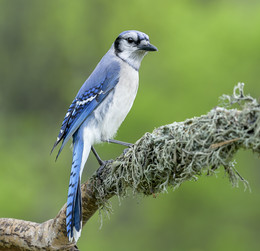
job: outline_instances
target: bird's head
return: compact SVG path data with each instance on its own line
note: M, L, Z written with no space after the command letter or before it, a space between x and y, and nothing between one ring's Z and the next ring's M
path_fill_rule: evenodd
M145 55L150 51L157 51L157 49L154 45L150 44L149 37L145 33L138 31L132 30L128 30L130 31L125 31L120 34L117 38L114 43L114 48L116 55L124 61L138 70L140 66L142 60Z

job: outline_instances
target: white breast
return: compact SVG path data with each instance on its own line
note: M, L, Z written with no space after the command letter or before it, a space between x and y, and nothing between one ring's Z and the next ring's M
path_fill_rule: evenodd
M92 144L98 143L98 142L113 138L121 124L124 120L131 108L133 104L138 89L139 77L138 71L134 69L126 63L122 62L119 81L115 87L114 91L110 93L95 111L92 117L83 127L84 135L85 139Z
M112 97L112 102L108 99L109 104L104 104L109 106L107 110L102 123L102 127L101 131L102 131L101 139L104 140L111 138L115 135L118 129L130 110L133 104L138 88L139 78L138 71L135 70L127 64L123 63L121 68L120 77L119 81L115 88L114 93L111 93Z

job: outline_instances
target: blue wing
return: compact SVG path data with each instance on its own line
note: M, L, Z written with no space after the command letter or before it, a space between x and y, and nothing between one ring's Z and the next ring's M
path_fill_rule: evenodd
M52 152L57 145L62 141L62 144L57 155L56 159L57 159L63 148L68 141L81 125L89 116L100 104L113 89L119 80L119 72L120 68L119 63L115 62L106 66L103 65L101 60L97 67L91 75L86 81L78 93L76 97L70 106L66 114L61 127L59 134L51 152ZM105 71L100 72L100 69L105 68Z

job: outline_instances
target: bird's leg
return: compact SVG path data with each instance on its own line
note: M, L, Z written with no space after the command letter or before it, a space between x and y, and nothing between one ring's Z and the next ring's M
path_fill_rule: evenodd
M104 142L119 144L120 145L121 145L129 147L133 146L133 144L131 143L120 141L112 139L109 139Z
M108 162L111 162L109 161L104 161L102 160L93 146L91 146L91 149L98 162L100 166L96 173L97 173L97 176L100 176L104 168ZM128 147L126 150L125 148L124 153L125 155L126 153L129 149L128 149L129 147L133 146L133 144L125 142L112 139L107 139L109 140L104 140L104 142L112 143L122 145Z
M100 166L103 166L105 163L100 157L97 152L93 146L91 146L91 149L98 162Z
M100 178L101 173L102 175L103 170L107 163L111 162L111 160L105 161L102 160L93 146L91 146L91 149L98 162L100 166L96 172L98 177Z

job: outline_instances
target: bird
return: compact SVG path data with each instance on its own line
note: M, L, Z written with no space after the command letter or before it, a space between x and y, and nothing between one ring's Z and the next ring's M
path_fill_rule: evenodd
M157 51L156 47L150 43L149 36L142 32L134 30L128 30L119 34L108 51L99 62L94 70L81 87L66 113L60 130L51 152L60 142L61 145L57 155L56 160L67 142L72 138L73 148L73 154L68 193L66 215L66 229L68 238L70 242L74 241L77 242L81 234L82 224L81 188L80 188L82 172L91 150L93 152L101 166L104 164L94 148L94 144L105 142L115 143L130 146L131 144L113 139L118 129L130 110L136 97L139 83L139 68L144 57L148 52Z

